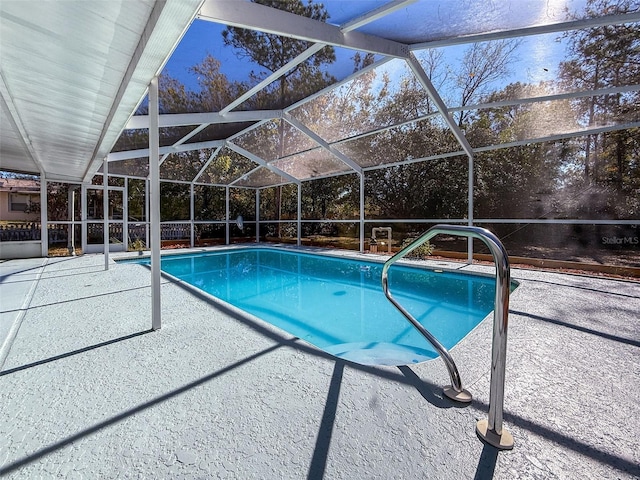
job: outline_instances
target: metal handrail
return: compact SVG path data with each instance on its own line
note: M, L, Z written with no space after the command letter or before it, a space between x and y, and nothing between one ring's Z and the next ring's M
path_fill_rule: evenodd
M434 347L443 359L450 375L452 385L444 388L445 395L457 401L471 402L471 394L463 389L459 373L452 357L444 346L393 298L389 290L388 279L388 270L394 263L438 234L458 235L482 240L488 247L493 256L496 268L496 290L495 294L489 409L488 420L481 420L477 423L476 432L481 439L499 449L513 449L513 439L509 431L503 428L504 384L505 380L506 348L510 286L510 270L507 252L498 238L492 233L484 228L471 226L438 224L432 227L410 244L398 252L385 262L382 272L382 286L386 297Z

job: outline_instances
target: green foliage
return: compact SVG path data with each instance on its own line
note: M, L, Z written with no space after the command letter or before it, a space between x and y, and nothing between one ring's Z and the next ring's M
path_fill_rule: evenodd
M226 193L224 187L201 185L195 185L194 188L194 220L199 221L214 220L221 221L225 219L226 203Z
M230 214L229 218L234 219L241 215L245 221L253 221L256 217L256 195L255 190L242 188L230 188Z
M574 90L592 90L637 84L640 80L640 26L636 22L595 27L568 32L564 35L569 44L569 56L560 66L560 77L564 88ZM616 218L637 218L640 213L637 202L627 200L636 197L640 185L640 170L637 159L640 148L637 133L637 128L588 135L582 138L580 147L584 152L584 156L579 163L581 177L574 177L573 182L577 189L588 189L593 193L616 192L609 196L608 209ZM586 97L572 101L572 105L582 125L589 127L613 124L622 124L635 120L640 94L636 91ZM584 14L588 17L600 15L603 11L614 16L637 12L637 2L630 0L588 0Z
M145 208L145 199L146 181L138 179L128 179L128 220L131 221L139 221L137 222L145 221L146 217Z
M355 175L343 175L334 177L324 178L302 183L302 218L316 220L347 219L357 219L359 215L359 178Z
M136 251L141 252L147 249L146 244L140 238L136 238L135 240L129 243L128 247L128 251Z
M190 188L188 184L183 184L167 182L161 182L160 187L160 201L161 221L181 221L190 219Z
M413 250L407 255L407 258L416 258L421 259L428 256L432 255L436 247L436 246L427 241ZM406 237L403 241L400 248L404 248L419 238L417 237Z
M435 160L375 170L366 173L365 181L366 217L370 219L381 218L460 218L466 216L467 206L467 169L468 161L466 157L456 157L449 159Z

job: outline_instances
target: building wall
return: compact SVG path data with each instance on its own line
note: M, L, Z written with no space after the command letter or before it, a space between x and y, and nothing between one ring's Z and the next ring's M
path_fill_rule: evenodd
M23 221L27 222L40 221L40 212L28 213L20 211L11 211L10 198L10 193L6 191L0 191L0 221ZM35 195L31 194L32 202L40 203L39 195Z

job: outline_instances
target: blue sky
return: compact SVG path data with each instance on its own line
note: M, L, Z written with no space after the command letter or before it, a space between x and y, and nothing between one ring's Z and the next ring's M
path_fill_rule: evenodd
M186 87L192 90L198 90L197 77L189 71L189 68L202 62L206 55L210 54L221 62L221 71L231 80L247 80L250 70L256 70L259 66L238 58L235 50L224 45L222 31L227 27L212 22L196 20L188 30L165 67L164 72L182 81ZM329 73L339 78L344 78L353 71L352 57L356 52L344 49L335 49L338 60L329 68Z
M237 57L235 50L225 46L222 37L222 32L226 27L220 24L201 20L195 20L176 49L166 66L164 72L178 79L189 89L197 91L199 87L196 75L190 72L189 68L202 62L206 55L210 54L221 62L221 71L231 80L247 80L250 71L259 67ZM527 37L521 40L520 51L516 53L517 59L513 66L513 75L506 83L517 81L531 83L557 78L557 66L564 57L565 45L559 41L560 33ZM388 0L360 0L356 1L326 0L323 3L331 14L329 23L342 24L348 20L388 2ZM329 67L329 73L341 80L353 71L352 57L356 52L344 49L336 49L338 61ZM464 53L465 46L447 47L447 63L451 69L460 61ZM568 2L574 7L585 0L550 0L554 3Z
M199 90L196 76L189 72L189 67L200 63L205 57L209 53L221 62L221 70L231 80L246 80L251 70L257 67L238 59L233 49L224 46L222 38L222 32L226 27L220 24L196 19L183 38L165 67L164 71L172 76L181 80L188 89ZM324 0L323 3L330 13L329 23L339 25L366 12L374 10L390 0ZM336 49L338 61L330 67L330 73L338 78L343 78L352 72L353 68L351 59L356 52Z

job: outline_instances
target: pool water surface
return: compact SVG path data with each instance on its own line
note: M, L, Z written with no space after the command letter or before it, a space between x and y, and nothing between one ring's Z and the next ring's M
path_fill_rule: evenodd
M362 364L377 365L402 365L416 363L436 357L437 353L418 331L394 308L384 295L381 285L382 264L357 260L268 248L245 248L203 253L164 256L161 261L161 270L296 336L333 355ZM389 287L395 298L448 349L454 346L492 311L495 292L494 278L464 273L435 271L395 264L389 271ZM149 263L149 258L136 263Z

